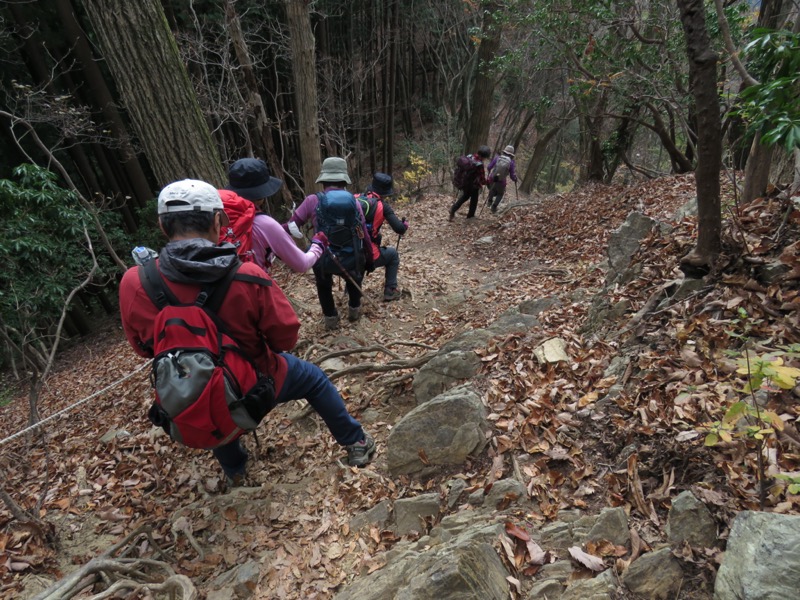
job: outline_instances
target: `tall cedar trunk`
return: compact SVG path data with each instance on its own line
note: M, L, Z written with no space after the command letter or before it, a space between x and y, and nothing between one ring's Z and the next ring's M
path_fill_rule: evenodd
M304 187L304 192L308 194L317 187L315 181L321 168L316 72L315 67L315 43L310 21L307 2L298 0L286 0L287 23L289 27L293 69L295 104L299 134Z
M690 87L694 98L697 115L697 156L696 183L698 210L698 242L692 253L690 264L698 266L709 266L720 251L721 216L719 175L721 167L721 130L719 101L717 91L717 55L712 48L707 30L703 0L677 0L685 35L690 77Z
M478 146L487 143L493 113L492 106L492 99L494 88L494 80L491 76L489 65L494 58L500 46L501 25L495 22L494 15L499 9L497 3L491 2L485 7L480 44L478 52L471 98L471 109L466 129L465 152L474 152Z
M159 185L186 178L201 179L220 187L225 183L225 173L207 123L203 115L159 0L140 0L133 2L122 0L81 0L91 23L101 49Z
M253 126L256 136L264 150L264 158L269 165L272 174L280 179L284 179L283 169L275 149L270 124L262 98L259 92L257 80L248 48L243 34L239 17L235 9L234 0L225 0L225 12L228 29L243 76L246 88L241 92L247 101L247 115L254 120ZM291 206L291 194L287 185L281 187L280 193L285 206Z
M100 70L93 56L85 35L77 20L70 0L56 0L56 7L67 39L78 60L87 82L91 90L90 99L101 112L114 138L120 144L121 160L136 203L141 208L152 198L153 194L141 165L129 141L126 127Z

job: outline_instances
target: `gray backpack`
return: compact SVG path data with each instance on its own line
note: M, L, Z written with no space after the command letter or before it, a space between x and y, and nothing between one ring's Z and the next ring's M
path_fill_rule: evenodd
M497 158L493 171L494 181L503 180L509 175L511 162L511 158L504 154L500 154Z

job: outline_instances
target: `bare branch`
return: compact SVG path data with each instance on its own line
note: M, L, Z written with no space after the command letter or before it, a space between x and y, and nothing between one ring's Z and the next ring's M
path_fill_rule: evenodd
M742 78L746 86L759 85L758 81L750 75L746 68L740 60L738 53L733 43L727 19L724 14L722 0L714 0L714 2L722 35L724 40L726 49L734 66Z

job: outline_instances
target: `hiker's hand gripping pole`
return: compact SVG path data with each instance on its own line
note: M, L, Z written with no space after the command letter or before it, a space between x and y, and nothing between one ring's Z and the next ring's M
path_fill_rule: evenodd
M407 221L405 217L404 216L401 220L401 221L405 226L406 227L406 231L402 234L398 234L398 239L396 245L396 251L399 251L399 247L402 237L408 230L408 225Z

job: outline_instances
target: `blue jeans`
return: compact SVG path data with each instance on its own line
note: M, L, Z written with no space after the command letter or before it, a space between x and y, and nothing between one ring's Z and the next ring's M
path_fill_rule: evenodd
M392 289L397 287L397 279L400 261L399 255L395 247L385 247L380 249L380 256L374 262L374 268L386 266L385 283L384 287L388 289Z
M364 439L364 432L359 422L350 415L338 390L319 367L309 362L297 358L290 354L280 354L287 362L288 370L286 378L277 397L277 403L285 403L292 400L305 398L316 412L320 415L333 436L340 445L348 446ZM226 475L231 477L245 472L247 457L247 453L238 440L212 450Z

